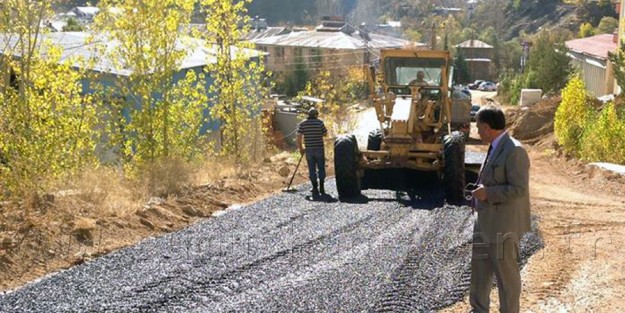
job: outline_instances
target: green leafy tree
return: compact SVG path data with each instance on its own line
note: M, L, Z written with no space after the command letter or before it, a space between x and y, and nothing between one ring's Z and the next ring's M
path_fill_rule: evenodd
M492 27L487 27L482 33L479 38L482 41L493 46L493 64L496 70L499 70L501 67L501 59L500 54L501 48L501 43L497 34L496 30Z
M597 33L602 34L611 34L615 32L616 29L617 31L618 25L618 20L613 17L607 16L602 18L596 30Z
M285 72L284 77L284 92L287 96L292 97L296 95L300 90L304 89L308 81L309 75L309 70L306 62L300 54L294 58L294 63L289 71Z
M534 78L528 79L526 87L534 87L542 89L545 92L559 92L567 83L569 77L573 72L573 68L567 55L568 49L562 41L556 41L557 39L552 37L546 32L540 32L535 39L533 47L530 53L528 64L529 71L534 73Z
M213 43L209 48L216 50L216 62L207 67L213 81L210 90L213 95L212 99L213 105L210 111L211 117L221 121L223 134L222 149L223 154L233 156L237 162L245 162L251 159L255 146L259 144L259 139L250 141L260 132L261 124L258 120L260 116L260 104L269 91L264 82L264 64L259 56L255 54L252 44L238 40L250 29L246 6L252 0L201 0L202 10L207 13L206 19L207 29L206 39Z
M587 105L586 100L587 96L583 80L578 76L573 76L562 92L562 102L558 107L555 115L554 130L558 143L569 153L577 153L580 149L581 140L586 123L592 112L591 108Z
M465 84L471 82L469 67L465 57L464 54L460 48L456 54L454 61L454 65L457 69L458 70L457 75L457 82L460 83Z
M614 52L609 52L608 55L609 60L613 65L613 69L615 78L619 87L623 90L625 90L625 44L620 43L620 48L615 50Z
M63 29L64 32L69 32L82 31L84 30L83 26L79 24L77 20L74 18L69 18L67 21L67 25L64 26Z
M49 189L57 179L70 177L84 167L94 163L94 139L93 129L96 119L95 111L90 96L82 96L81 72L74 69L74 63L80 63L78 59L61 60L62 49L43 39L45 29L40 26L44 20L52 16L51 7L54 1L37 1L7 0L2 3L12 10L2 10L0 14L0 33L4 34L0 42L0 46L3 51L0 57L0 153L2 161L0 165L0 188L6 191L0 197L10 195L17 197L36 195Z
M500 54L500 68L504 73L513 72L520 70L520 61L523 54L523 48L520 44L518 40L513 40L502 43L502 48Z
M102 33L93 40L101 38L115 43L114 48L96 45L100 55L111 61L113 70L118 73L129 73L113 81L114 87L105 86L109 80L104 76L98 82L103 83L99 91L106 98L116 97L122 101L109 101L107 116L112 117L107 119L110 143L119 147L127 170L148 170L154 164L172 159L192 160L203 156L208 142L198 134L205 121L202 113L206 108L207 98L204 73L191 70L181 71L182 63L189 51L198 48L198 44L183 36L179 30L189 23L194 7L194 0L102 0L100 4L102 8L94 24ZM175 75L182 75L178 80Z
M579 0L577 3L577 8L576 13L578 20L583 21L581 22L589 23L593 26L597 26L602 18L609 17L618 18L618 15L611 0L590 1L588 0Z

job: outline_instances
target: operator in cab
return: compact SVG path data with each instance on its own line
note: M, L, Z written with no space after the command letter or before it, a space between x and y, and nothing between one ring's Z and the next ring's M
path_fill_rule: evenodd
M416 79L411 80L409 83L409 85L414 86L428 86L428 83L424 80L425 74L423 71L419 71L418 70Z

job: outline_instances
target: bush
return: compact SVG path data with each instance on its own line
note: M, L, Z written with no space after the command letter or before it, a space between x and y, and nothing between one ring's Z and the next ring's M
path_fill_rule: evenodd
M580 149L580 143L588 117L591 115L591 110L586 101L587 96L584 83L579 76L575 76L569 82L562 92L562 101L557 110L555 116L554 130L558 143L563 147L566 152L576 154Z
M590 118L584 130L580 146L580 155L582 159L590 161L600 161L621 164L625 164L625 142L623 138L625 131L625 119L619 116L614 103L609 103L604 109L593 118Z

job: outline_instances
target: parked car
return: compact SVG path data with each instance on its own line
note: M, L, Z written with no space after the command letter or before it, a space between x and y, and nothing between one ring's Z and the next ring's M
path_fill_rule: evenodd
M477 90L480 84L484 82L484 80L476 80L475 82L471 83L470 82L467 86L468 88L473 90Z
M488 81L485 81L481 83L477 89L481 91L496 91L497 89L496 83Z
M476 121L475 116L476 118L476 113L478 112L481 107L479 105L473 104L470 111L471 121Z

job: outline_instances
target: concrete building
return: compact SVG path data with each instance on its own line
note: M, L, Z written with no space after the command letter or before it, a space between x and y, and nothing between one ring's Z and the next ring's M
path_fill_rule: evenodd
M494 66L492 60L494 53L494 48L491 46L479 40L471 39L459 44L455 46L460 52L461 49L469 68L470 80L492 80L494 73Z
M610 34L603 34L594 36L566 41L567 48L570 49L569 54L572 60L573 65L579 68L588 91L598 97L614 94L616 93L615 86L616 87L612 64L608 59L608 53L617 49L617 36Z
M409 45L409 41L403 39L370 33L369 34L361 32L341 19L327 19L313 31L292 32L287 34L250 40L261 50L269 53L266 64L267 69L273 72L282 72L290 70L297 64L302 64L312 69L334 70L351 66L360 66L374 58L382 48L399 48ZM417 46L426 46L424 43Z

